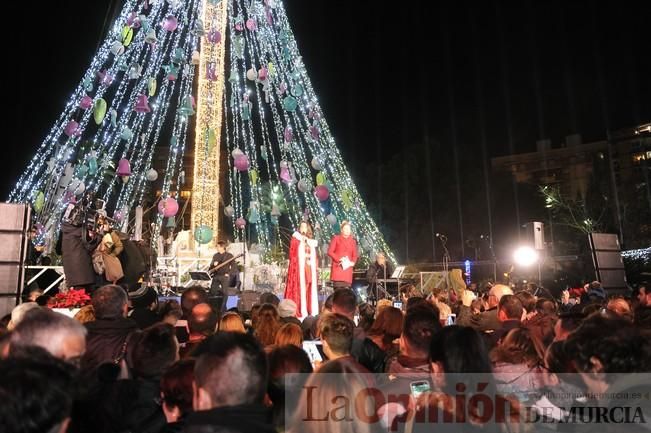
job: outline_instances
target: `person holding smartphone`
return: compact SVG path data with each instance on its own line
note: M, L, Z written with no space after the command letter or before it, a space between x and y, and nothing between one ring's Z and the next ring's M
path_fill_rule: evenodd
M429 352L430 372L429 377L410 381L409 386L409 400L406 407L386 404L378 410L378 415L390 431L403 431L400 424L404 424L404 431L421 432L430 432L440 425L440 420L455 415L444 412L450 408L440 404L443 392L452 398L458 394L455 387L462 382L466 390L466 401L471 401L473 394L479 389L488 396L495 395L495 385L492 375L492 369L487 350L483 344L481 335L471 327L448 326L435 333L431 340ZM492 419L483 424L478 421L471 425L465 424L456 426L454 431L467 431L463 427L470 426L470 430L480 430L496 420ZM504 431L499 425L495 423L496 431ZM468 350L459 350L460 346ZM413 420L419 420L416 424Z
M413 396L432 388L431 375L431 365L429 361L429 352L432 336L442 329L439 319L439 313L429 305L418 305L407 310L403 323L402 333L399 339L400 353L389 361L388 370L390 381L381 387L383 395ZM391 413L398 415L407 409L405 404L402 409L389 405L384 405L388 407L378 407L378 415L382 418Z

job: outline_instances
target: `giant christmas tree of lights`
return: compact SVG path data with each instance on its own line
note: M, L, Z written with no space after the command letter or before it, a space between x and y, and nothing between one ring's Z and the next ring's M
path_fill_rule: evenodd
M129 219L155 181L160 192L157 217L151 239L156 239L166 218L173 219L178 209L177 199L184 182L183 155L193 144L194 154L191 225L196 242L208 244L221 229L219 216L223 212L236 240L244 240L245 233L267 253L278 240L280 225L296 227L301 220L310 219L322 239L330 239L343 219L351 221L365 253L382 250L395 260L364 204L336 146L301 57L282 2L278 0L128 0L62 112L9 195L9 202L32 202L37 222L48 239L56 238L63 210L88 190L107 201L109 211L118 222ZM166 166L161 176L152 167L152 157L165 149L168 153ZM226 190L220 187L222 175L227 177Z

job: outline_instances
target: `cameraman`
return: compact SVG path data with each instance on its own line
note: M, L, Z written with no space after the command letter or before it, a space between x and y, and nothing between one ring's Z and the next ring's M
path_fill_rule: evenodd
M97 212L91 209L93 202L91 193L74 205L70 205L63 218L61 226L62 248L62 257L67 287L83 288L89 293L95 284L96 276L92 262L92 254L101 240L101 236L96 233L94 225L88 224L88 216L97 216Z

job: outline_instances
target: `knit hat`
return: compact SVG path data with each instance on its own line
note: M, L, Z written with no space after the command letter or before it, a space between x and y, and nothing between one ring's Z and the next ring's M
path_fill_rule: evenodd
M605 299L606 297L606 293L600 282L596 281L593 281L590 285L588 292L588 296L595 296L599 298Z
M278 306L278 313L281 318L290 317L296 317L297 305L293 300L289 299L283 299Z

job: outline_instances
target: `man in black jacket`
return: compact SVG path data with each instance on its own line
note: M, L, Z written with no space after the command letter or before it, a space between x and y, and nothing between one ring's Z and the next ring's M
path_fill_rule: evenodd
M95 311L96 320L85 324L88 333L87 338L87 350L81 362L82 370L88 372L93 370L104 363L118 363L125 358L127 347L127 341L130 335L138 329L136 322L131 319L127 318L128 296L122 287L114 285L107 285L98 289L93 293L91 302Z
M244 433L270 433L275 432L271 423L271 413L263 404L267 382L267 362L265 353L255 338L246 334L230 332L222 332L208 338L197 348L195 370L195 389L193 401L194 412L189 415L184 429L184 433L207 433L228 431Z
M353 331L353 343L351 353L358 363L362 365L371 372L376 373L380 373L384 372L385 362L385 353L377 346L370 339L366 338L366 334L363 328L356 326ZM338 314L342 315L354 322L355 311L357 310L355 293L350 289L339 289L333 294L332 305L332 312Z
M520 327L524 309L522 304L519 298L513 295L504 295L500 300L498 308L498 319L500 322L500 327L491 333L485 334L487 347L488 351L497 346L500 341L513 329Z
M211 295L217 297L218 301L217 310L222 312L222 314L226 312L226 301L229 294L229 289L237 284L237 279L239 274L239 270L232 254L226 251L226 243L220 240L217 244L217 252L213 257L210 265L210 269L218 268L211 273L212 280L210 289Z
M237 265L233 259L234 256L226 251L226 245L224 241L219 241L217 244L217 253L213 256L210 268L220 267L212 273L212 278L211 291L213 295L219 294L228 295L228 291L239 272Z

